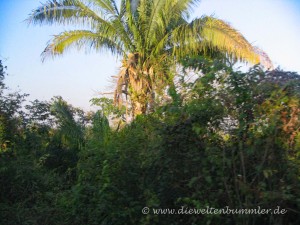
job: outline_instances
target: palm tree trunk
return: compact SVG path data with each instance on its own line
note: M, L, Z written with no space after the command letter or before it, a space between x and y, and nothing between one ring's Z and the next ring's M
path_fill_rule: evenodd
M149 84L147 80L144 76L140 71L136 71L135 73L129 73L129 86L130 92L129 90L132 107L132 112L133 116L136 116L142 114L146 114L148 102L148 97L150 92L149 88ZM139 75L135 75L136 72Z

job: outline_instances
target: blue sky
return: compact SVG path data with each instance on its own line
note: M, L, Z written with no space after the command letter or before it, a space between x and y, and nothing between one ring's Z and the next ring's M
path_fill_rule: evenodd
M110 90L110 76L117 74L120 60L107 53L87 53L74 50L67 53L62 57L47 60L42 64L40 54L53 35L69 29L67 27L41 26L28 26L24 21L32 10L46 0L0 0L0 56L4 64L8 66L8 76L6 80L7 85L14 90L19 89L23 92L30 94L30 99L48 100L53 96L59 95L75 106L89 110L89 99L98 96L97 93ZM194 12L194 16L211 15L228 22L245 36L247 40L267 52L276 66L280 65L284 69L300 73L300 62L299 58L300 48L300 1L292 0L202 0L198 7Z

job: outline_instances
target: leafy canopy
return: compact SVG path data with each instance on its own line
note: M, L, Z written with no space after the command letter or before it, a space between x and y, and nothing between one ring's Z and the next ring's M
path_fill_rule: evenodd
M114 0L50 0L33 11L27 20L29 24L48 25L58 24L63 25L74 25L83 28L63 32L55 36L46 47L42 54L43 58L61 55L71 48L102 51L108 51L123 58L122 66L116 80L115 103L122 105L125 99L127 104L127 95L131 99L132 115L143 114L154 108L155 96L163 94L167 86L172 84L176 66L181 59L195 55L206 55L217 52L230 59L250 62L255 64L260 62L260 52L247 41L240 33L225 22L210 16L204 16L190 20L190 13L199 1L195 0L123 0L119 2Z

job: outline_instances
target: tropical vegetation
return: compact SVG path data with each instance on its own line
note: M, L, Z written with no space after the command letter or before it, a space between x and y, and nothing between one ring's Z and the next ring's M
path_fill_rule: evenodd
M70 105L60 97L55 97L50 101L34 101L24 106L25 95L18 93L1 92L0 105L1 124L0 179L1 183L0 192L0 223L9 225L26 224L30 225L95 224L233 224L298 224L300 205L300 157L299 107L300 101L300 79L298 74L281 70L265 71L256 66L245 72L236 71L219 62L194 58L190 61L185 61L186 68L199 64L202 71L195 80L183 83L180 91L171 94L174 100L166 102L153 113L139 116L129 124L121 126L112 119L106 118L123 117L111 100L93 99L94 104L99 105L99 111L86 113ZM165 213L158 215L151 211L146 215L141 212L144 207L151 209L203 209L207 207L238 209L285 209L286 213L277 215L273 214L211 214L201 215L195 214L177 215Z
M237 69L236 62L244 61L258 63L261 51L250 45L242 35L223 21L210 17L202 17L190 21L188 14L195 1L182 0L136 1L121 0L118 8L114 0L65 0L57 1L51 0L34 11L28 19L30 23L47 24L66 24L89 26L89 30L67 31L55 36L42 55L60 55L71 47L102 49L121 55L123 63L116 80L115 98L98 97L90 101L98 110L88 112L71 105L58 95L47 101L36 100L28 101L28 94L11 91L5 83L7 69L0 60L0 223L6 225L158 225L164 224L177 225L213 225L217 224L232 225L293 225L300 224L300 74L279 69L268 69L258 64L249 66L247 70ZM196 213L206 208L240 210L270 210L268 213ZM132 115L132 121L127 120L128 110Z
M43 57L61 55L72 47L94 49L98 51L105 50L122 57L122 66L119 73L116 77L116 88L114 94L115 103L119 105L125 104L127 109L131 105L131 111L133 116L146 113L153 110L160 96L169 88L173 87L173 80L176 73L176 68L182 59L196 55L212 55L221 54L233 60L247 61L255 64L260 62L260 51L249 43L240 33L225 22L210 16L205 16L190 20L190 12L198 0L120 0L120 8L117 1L113 0L52 0L35 9L28 18L28 23L42 25L47 24L65 24L79 25L83 28L63 32L54 36L43 52Z

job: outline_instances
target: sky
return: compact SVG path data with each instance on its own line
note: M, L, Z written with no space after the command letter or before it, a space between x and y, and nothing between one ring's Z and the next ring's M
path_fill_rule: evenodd
M13 90L21 90L21 92L30 94L29 99L49 100L54 96L60 96L73 105L89 111L90 107L89 100L94 97L101 97L98 93L112 91L110 77L116 75L120 66L120 59L105 52L97 53L93 52L87 53L83 51L79 52L75 49L59 57L42 62L40 55L53 35L71 28L60 26L30 26L24 21L33 9L37 8L44 0L0 0L0 58L4 65L8 67L5 83ZM193 17L199 17L203 15L212 15L229 23L243 34L249 42L265 51L274 63L275 67L279 66L283 69L300 73L300 4L300 0L202 0L193 13Z

